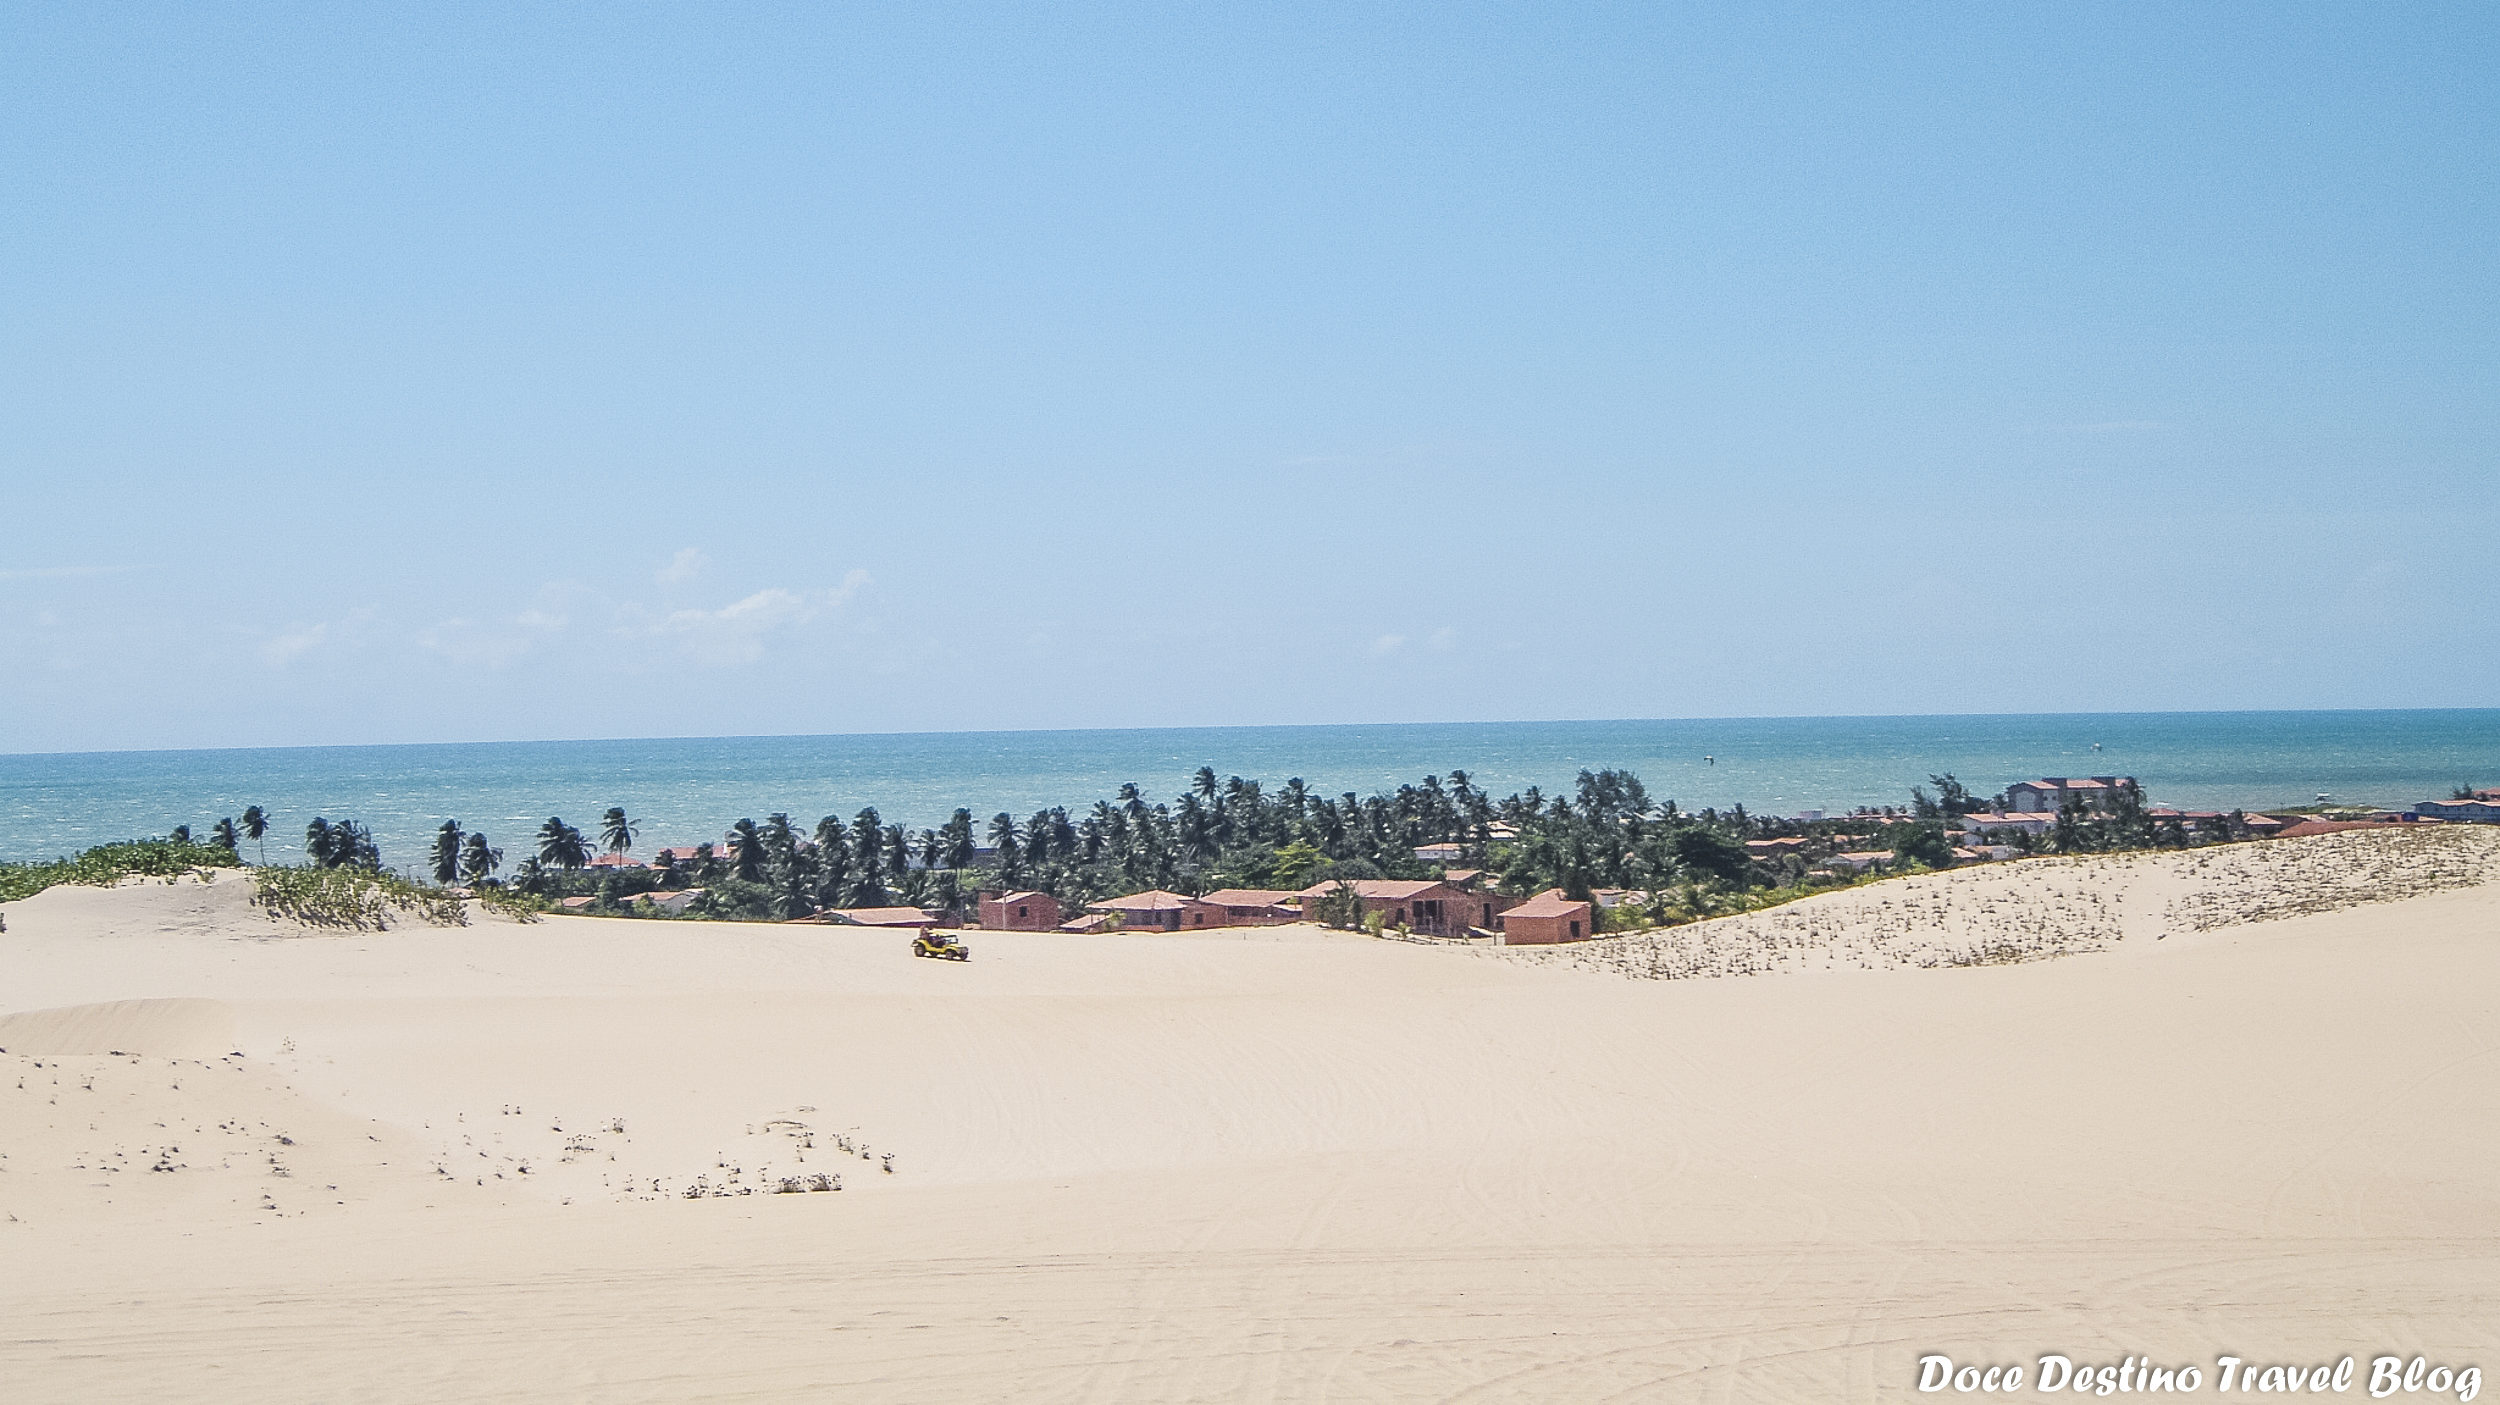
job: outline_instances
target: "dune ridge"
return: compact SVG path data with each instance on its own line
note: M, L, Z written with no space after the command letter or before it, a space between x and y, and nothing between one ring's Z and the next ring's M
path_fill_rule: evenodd
M1908 876L1804 899L1781 907L1571 945L1491 949L1502 960L1562 965L1644 979L1681 979L1841 970L1928 969L2052 958L2472 887L2500 874L2500 832L2465 825L2357 831L2168 853L2054 856Z

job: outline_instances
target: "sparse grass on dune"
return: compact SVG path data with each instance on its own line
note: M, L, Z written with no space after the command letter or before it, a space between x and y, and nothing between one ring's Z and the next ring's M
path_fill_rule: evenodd
M2175 928L2198 931L2337 910L2478 884L2493 876L2500 854L2500 833L2485 827L2454 825L2349 832L2284 841L2218 846L2182 856L2183 875L2199 886L2173 903L2170 919Z
M2048 857L1892 879L1745 914L1563 946L1498 949L1506 959L1559 963L1643 979L1679 979L1852 969L1930 968L2006 964L2103 950L2126 940L2196 932L2390 901L2475 885L2500 873L2500 832L2466 825L2371 830L2183 851Z

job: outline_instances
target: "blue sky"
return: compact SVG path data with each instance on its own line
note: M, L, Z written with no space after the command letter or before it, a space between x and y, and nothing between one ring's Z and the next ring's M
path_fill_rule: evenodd
M2488 7L917 7L178 7L0 10L0 466L0 751L507 738L1381 720L2489 704L2500 689L2488 560L2500 513L2499 13Z

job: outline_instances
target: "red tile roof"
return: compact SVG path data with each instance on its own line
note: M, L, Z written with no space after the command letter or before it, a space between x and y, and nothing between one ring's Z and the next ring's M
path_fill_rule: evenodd
M1498 914L1499 918L1505 920L1512 918L1559 918L1586 914L1591 906L1588 902L1568 900L1559 889L1552 889L1531 898Z
M1229 888L1207 893L1199 901L1213 905L1231 907L1266 907L1280 904L1297 895L1289 891L1275 890L1235 889Z
M1163 890L1149 890L1144 892L1101 900L1087 905L1094 910L1123 912L1170 911L1183 909L1191 899Z
M1439 880L1330 880L1302 890L1295 895L1306 899L1331 893L1344 884L1349 883L1366 900L1403 901L1443 885Z

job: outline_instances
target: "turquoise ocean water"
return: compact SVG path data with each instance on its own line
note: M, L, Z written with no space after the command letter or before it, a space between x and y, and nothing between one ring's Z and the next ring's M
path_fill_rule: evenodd
M2500 709L2463 710L1954 716L1319 726L675 739L13 755L0 756L0 859L47 858L100 842L210 823L258 802L274 814L269 858L291 858L313 815L365 821L394 865L412 866L443 818L485 831L517 861L530 834L551 814L591 831L601 810L623 804L642 826L642 848L717 839L730 821L784 811L803 823L874 804L889 824L936 825L960 804L980 815L1088 805L1128 780L1167 800L1203 765L1273 785L1296 775L1324 793L1369 792L1460 768L1498 796L1530 785L1565 790L1581 768L1631 768L1660 800L1784 813L1903 802L1911 785L1948 770L1982 795L2040 774L2134 774L2156 804L2211 808L2295 805L2325 792L2340 801L2408 804L2465 783L2500 784Z

